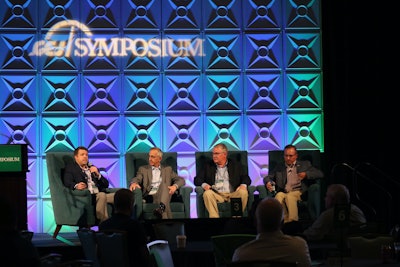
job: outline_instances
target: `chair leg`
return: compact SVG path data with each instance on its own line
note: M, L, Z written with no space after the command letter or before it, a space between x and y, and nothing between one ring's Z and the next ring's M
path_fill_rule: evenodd
M62 225L57 225L55 230L53 234L53 238L56 238L61 229Z

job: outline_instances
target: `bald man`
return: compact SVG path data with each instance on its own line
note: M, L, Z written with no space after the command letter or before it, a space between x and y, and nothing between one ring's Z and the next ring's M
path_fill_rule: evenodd
M256 239L245 244L235 250L232 261L267 261L265 260L284 262L298 262L298 267L307 267L311 266L311 262L308 245L302 237L285 235L281 230L284 214L283 208L280 202L274 198L264 198L259 204L256 210L257 235Z

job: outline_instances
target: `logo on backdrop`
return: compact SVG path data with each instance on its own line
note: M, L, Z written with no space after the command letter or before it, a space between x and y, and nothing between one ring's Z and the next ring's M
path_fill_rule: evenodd
M138 38L134 39L130 38L96 38L87 26L75 20L64 20L51 27L45 36L45 38L34 43L33 48L29 55L34 56L61 57L69 57L73 56L82 57L102 57L106 56L121 57L125 57L131 55L138 57L183 57L204 56L203 49L204 40L199 38L187 39L166 39L152 38L147 40L143 38Z

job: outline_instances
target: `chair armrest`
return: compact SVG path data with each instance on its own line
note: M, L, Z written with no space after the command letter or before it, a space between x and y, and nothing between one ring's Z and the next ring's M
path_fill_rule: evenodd
M256 186L251 185L249 186L248 187L248 197L247 210L248 212L253 204L254 200L254 193L256 190Z
M190 218L190 196L193 191L193 188L185 185L185 186L180 187L178 190L179 190L179 194L182 196L182 200L184 204L185 210L185 216L186 218Z
M200 186L196 186L195 189L196 194L203 194L204 193L204 189Z
M259 193L259 198L262 199L268 197L272 197L272 193L268 191L265 185L259 185L255 187L257 188L256 189Z
M308 193L307 205L310 215L312 219L316 219L320 214L321 210L321 187L320 183L317 182L309 186L308 191L307 189Z
M90 191L88 190L74 190L67 188L65 189L68 190L72 196L79 197L90 197L91 195Z
M136 218L139 218L143 211L143 198L142 189L140 188L136 188L136 189L132 191L134 195L134 208L136 211Z
M183 196L189 195L190 198L190 194L193 192L193 188L189 186L186 185L181 187L177 190L179 190L179 194L181 194Z
M106 193L114 193L118 191L118 190L122 188L106 188Z
M197 186L195 187L196 197L196 203L197 217L200 218L204 218L206 217L205 212L205 207L203 197L204 190L201 186Z
M252 185L250 185L249 187L248 185L248 190L249 194L253 194L254 195L255 190L256 192L256 186Z
M92 198L91 194L89 190L73 190L62 185L58 190L57 195L53 190L52 197L52 201L54 216L55 221L57 225L70 225L74 226L82 224L83 225L95 225L95 215L93 211L93 205Z

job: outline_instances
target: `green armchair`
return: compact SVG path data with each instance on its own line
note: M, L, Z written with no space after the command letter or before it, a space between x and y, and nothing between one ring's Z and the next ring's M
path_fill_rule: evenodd
M321 212L322 193L321 192L322 183L322 179L317 179L309 183L307 193L302 196L302 200L298 202L299 212L299 218L307 220L314 220L318 217ZM298 160L307 160L311 162L316 168L321 169L321 156L319 150L298 150ZM274 169L277 163L283 161L283 150L273 150L268 152L269 162L269 169L272 170ZM259 193L259 198L263 199L268 196L272 196L272 194L267 190L265 185L259 185L255 188Z
M190 194L194 191L192 187L185 185L177 190L177 194L173 196L170 205L173 218L190 218ZM148 153L142 152L128 152L125 154L126 176L127 187L129 187L131 179L135 176L139 167L148 164ZM142 189L133 190L135 202L134 207L136 214L136 218L142 218L146 220L158 218L152 213L157 207L157 205L152 203L143 203L142 193ZM174 171L177 172L177 152L164 152L161 164L171 166Z
M96 225L95 206L92 200L92 196L88 190L72 190L64 186L62 180L63 170L66 164L74 160L73 152L48 152L46 155L46 160L49 183L52 205L56 227L52 238L56 238L63 225L73 226L88 227ZM109 214L112 214L112 205L108 205ZM110 188L108 192L114 192L118 189Z
M208 218L209 216L208 212L205 207L203 197L204 189L200 186L195 186L196 198L196 204L197 214L198 218ZM212 152L208 151L206 152L195 152L196 172L197 174L206 162L212 159ZM228 157L232 159L241 162L247 172L248 170L248 162L247 151L229 151ZM218 203L218 209L220 217L231 217L231 203L224 202L226 203ZM245 210L243 216L248 216L248 211L254 201L254 193L256 190L255 186L250 185L248 188L248 194L249 196L247 205Z

